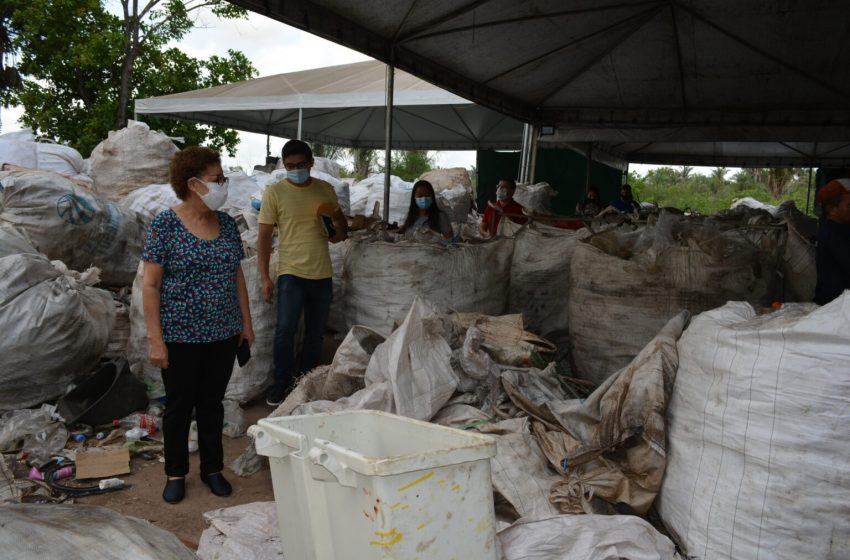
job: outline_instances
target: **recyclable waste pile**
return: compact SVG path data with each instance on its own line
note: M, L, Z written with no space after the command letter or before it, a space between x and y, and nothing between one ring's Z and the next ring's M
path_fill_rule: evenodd
M665 463L666 434L664 416L678 361L676 343L687 321L687 312L674 317L636 359L595 390L590 383L566 376L551 359L556 349L551 343L525 330L522 315L492 316L476 313L445 313L417 296L401 324L388 336L368 327L356 326L350 330L329 366L321 366L302 377L282 405L271 416L311 414L365 409L377 410L492 435L497 441L497 455L491 460L492 480L500 527L512 527L510 541L514 558L537 548L534 537L547 527L524 523L532 519L544 521L565 514L615 514L625 504L632 513L646 514L661 486ZM646 537L628 545L664 552L661 557L674 558L673 545L647 524L632 530ZM263 461L251 446L230 468L242 476L258 471ZM602 522L581 530L601 532Z
M626 365L669 319L683 309L696 314L735 300L769 307L773 301L787 301L806 296L813 289L814 267L806 269L814 260L813 247L800 233L793 233L793 243L789 243L789 230L802 230L808 220L794 209L789 209L789 223L776 219L763 210L740 209L707 217L691 217L664 210L641 227L625 225L588 236L576 243L570 263L570 284L568 298L570 344L578 375L601 384L609 374ZM801 225L790 226L790 220L797 220Z

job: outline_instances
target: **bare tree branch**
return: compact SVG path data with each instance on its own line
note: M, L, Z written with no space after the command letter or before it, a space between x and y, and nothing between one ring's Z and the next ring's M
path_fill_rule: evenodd
M161 0L149 0L148 4L144 7L139 15L139 20L141 21L155 6L161 2Z

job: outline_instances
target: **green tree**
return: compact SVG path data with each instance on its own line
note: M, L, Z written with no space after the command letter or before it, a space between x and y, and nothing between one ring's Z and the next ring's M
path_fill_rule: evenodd
M434 165L434 157L430 155L427 150L407 150L401 151L393 152L391 162L391 174L399 177L406 181L413 181L422 174L432 169Z
M379 168L377 166L378 155L378 150L365 148L352 148L347 151L353 162L353 174L356 179L362 179L366 178Z
M0 7L0 100L4 99L4 94L8 91L12 91L19 90L23 85L22 80L17 68L10 63L13 52L12 39L12 31L10 26L10 22L13 11L12 6L4 3ZM5 102L3 106L9 106Z
M2 93L3 102L25 107L22 122L42 135L66 142L86 155L118 123L125 123L132 99L186 91L254 77L257 72L243 54L230 50L227 56L197 60L174 48L166 48L167 42L181 39L192 28L191 12L207 6L217 14L229 17L241 14L219 0L180 2L176 0L150 0L144 4L122 0L128 15L123 18L106 9L102 0L5 0L14 9L8 23L12 33L12 46L20 61L18 67L24 78L22 90ZM148 119L151 125L172 136L182 136L190 144L205 143L233 154L238 142L236 133L222 128L201 126L161 119ZM127 39L129 32L131 45L128 52Z

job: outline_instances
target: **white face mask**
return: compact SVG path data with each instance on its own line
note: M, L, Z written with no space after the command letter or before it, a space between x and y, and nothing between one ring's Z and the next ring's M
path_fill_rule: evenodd
M497 200L507 200L509 197L508 189L503 187L498 187L496 193Z
M204 183L208 189L208 193L203 195L196 193L210 210L215 211L222 207L228 196L228 187L227 183L221 184L214 182L207 183Z

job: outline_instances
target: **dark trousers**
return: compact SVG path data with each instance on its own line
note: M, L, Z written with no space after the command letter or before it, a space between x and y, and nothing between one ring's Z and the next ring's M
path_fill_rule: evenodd
M166 403L163 419L165 466L166 476L183 477L189 472L188 440L193 408L196 412L200 461L200 471L205 474L217 473L223 469L222 433L224 414L222 402L232 372L239 336L210 343L167 343L169 367L161 371L166 393Z
M304 312L305 333L301 355L300 372L310 371L317 366L321 355L323 337L332 299L332 282L331 278L316 280L306 279L292 275L280 275L277 280L277 321L274 342L274 370L275 386L285 388L292 384L295 352L295 341L300 315Z

